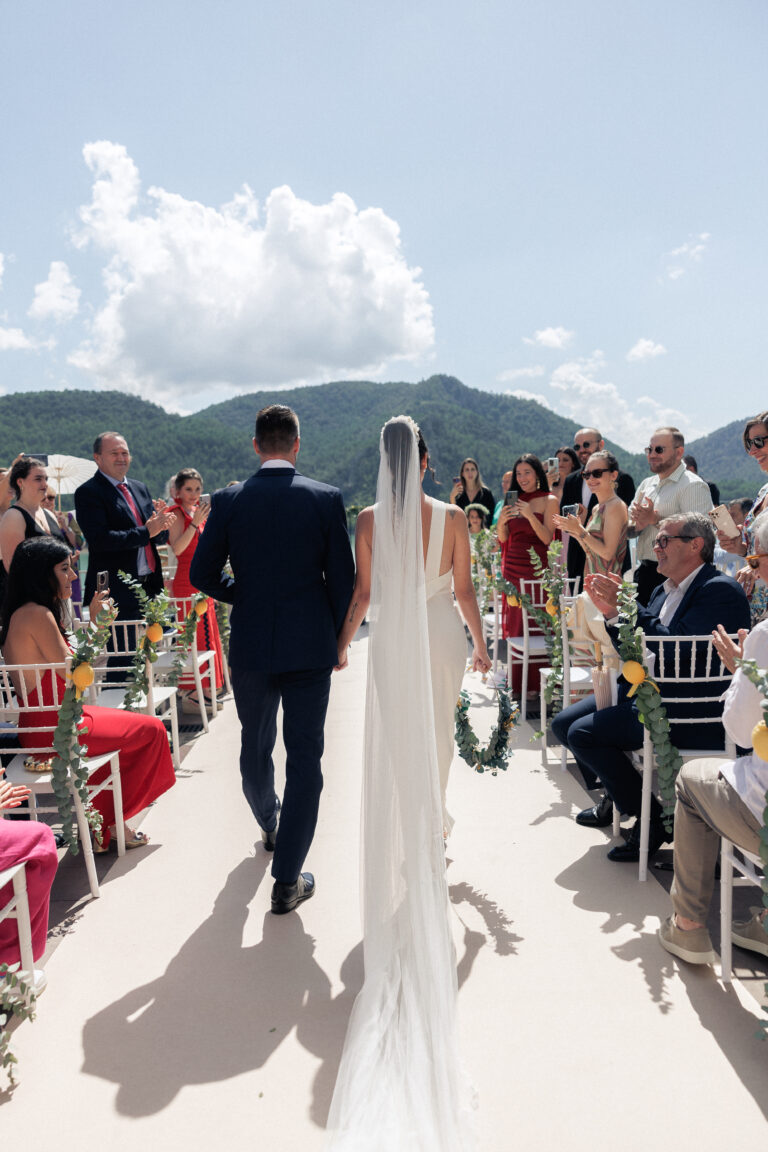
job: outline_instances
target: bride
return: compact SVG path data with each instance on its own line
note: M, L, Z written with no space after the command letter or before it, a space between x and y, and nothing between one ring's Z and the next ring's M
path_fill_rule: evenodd
M410 417L392 419L382 429L376 505L359 515L356 534L357 575L354 593L339 638L339 667L345 667L347 647L371 604L364 757L362 870L365 982L353 1008L328 1121L333 1152L464 1152L472 1146L470 1092L460 1067L456 1031L457 986L444 858L445 786L453 748L454 710L466 661L464 631L452 600L451 582L473 639L472 669L485 671L490 665L471 579L467 522L462 512L425 497L420 486L428 461L427 446Z

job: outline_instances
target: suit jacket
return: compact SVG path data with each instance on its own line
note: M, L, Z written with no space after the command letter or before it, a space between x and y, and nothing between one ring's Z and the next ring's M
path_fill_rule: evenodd
M137 576L139 550L149 544L155 557L156 568L146 588L150 596L158 594L163 588L161 561L156 546L167 538L165 533L150 539L148 529L138 526L124 497L102 473L97 471L94 476L79 487L75 493L75 515L88 545L88 566L84 591L84 603L89 603L96 590L96 573L101 570L108 570L110 592L124 618L136 614L137 606L134 595L117 576L118 571L122 570L132 576ZM125 480L142 519L146 522L154 510L150 493L143 483L130 479Z
M560 507L570 504L582 503L582 468L579 471L569 474L564 481ZM567 573L570 578L580 577L583 581L585 562L584 549L575 543L568 546L567 563ZM616 493L629 506L635 494L635 484L631 476L619 470ZM587 505L588 518L597 503L597 498L593 493ZM629 550L628 548L622 570L626 571L630 567Z
M231 667L276 673L332 667L337 661L337 637L353 591L354 566L340 490L304 477L289 467L260 470L247 481L213 494L211 510L191 564L191 584L215 598L232 604L230 654ZM221 574L227 560L231 564L234 582Z
M662 625L659 615L667 594L662 584L653 593L646 609L638 605L638 625L645 633L648 649L654 651L653 637L707 635L720 623L730 634L750 626L749 603L741 585L734 579L721 573L714 565L707 563L700 567L669 622ZM672 739L675 744L676 731L674 723L676 712L674 701L676 695L712 696L713 686L702 666L693 671L700 678L693 683L680 686L662 685L664 702L672 728ZM694 728L686 726L676 735L686 747L711 747L716 744L724 745L724 735L722 727L709 724ZM722 715L722 704L718 702L686 707L686 713L695 715L697 707L702 715ZM681 674L690 675L690 646L680 646ZM619 682L619 702L626 699L629 687L622 678ZM617 629L609 625L608 630L615 645L617 641ZM712 676L718 677L719 662L712 669Z

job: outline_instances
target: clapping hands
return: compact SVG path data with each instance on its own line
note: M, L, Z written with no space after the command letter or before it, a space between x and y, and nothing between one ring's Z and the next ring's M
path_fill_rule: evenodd
M30 789L24 785L14 785L2 778L4 775L4 769L0 768L0 812L17 807L30 795Z
M734 643L722 625L718 625L712 634L713 643L723 663L731 673L735 673L737 660L742 658L744 642L748 633L746 629L738 629L738 644Z

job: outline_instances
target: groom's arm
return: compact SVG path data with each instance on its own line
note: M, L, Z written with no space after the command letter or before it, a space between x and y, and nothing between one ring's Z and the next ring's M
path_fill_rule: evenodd
M215 493L212 498L212 508L205 525L205 531L201 533L190 567L190 579L192 586L219 601L230 603L234 603L234 580L222 576L223 570L229 559L228 525L225 511L226 507L222 498L224 493Z
M355 572L354 563L347 527L346 513L341 493L336 491L332 499L331 516L325 562L325 579L337 635L341 629L354 585Z

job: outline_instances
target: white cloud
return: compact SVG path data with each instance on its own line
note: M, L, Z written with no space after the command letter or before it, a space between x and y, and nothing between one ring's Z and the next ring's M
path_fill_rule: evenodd
M550 410L554 411L551 400L542 394L533 393L525 389L516 389L512 390L508 390L507 394L516 398L523 400L535 401Z
M667 350L664 345L655 343L652 339L640 338L627 354L626 359L631 362L641 361L657 357L666 354Z
M31 350L36 347L35 343L28 338L20 328L8 328L0 327L0 351L17 350Z
M556 349L561 349L567 346L570 342L575 334L573 330L568 330L562 327L549 327L544 329L535 331L533 338L523 337L523 343Z
M607 438L632 451L640 451L657 427L670 424L680 427L689 441L704 433L704 428L691 422L688 415L646 395L625 397L617 383L601 378L606 372L606 359L600 350L595 350L591 355L563 363L552 374L550 386L559 394L553 406L557 412L585 426L595 424Z
M500 382L511 382L517 379L528 378L537 378L545 375L545 368L540 365L530 367L506 370L499 374L496 379Z
M146 202L140 200L140 174L123 146L104 141L86 145L83 156L94 175L91 203L80 210L82 228L73 238L77 247L93 246L107 257L103 275L107 298L93 319L88 339L69 360L111 386L119 386L183 409L230 393L257 386L281 386L335 376L378 372L388 361L421 356L434 345L432 310L419 268L408 267L402 252L398 225L378 208L359 210L348 196L340 193L321 206L299 199L287 185L271 191L262 209L247 185L221 208L210 207L159 188L149 188Z
M701 262L712 234L704 232L691 237L687 242L665 254L664 259L666 263L665 275L668 279L675 280L683 276L694 264Z
M3 253L0 253L0 290L2 289L2 285L4 272L5 262L5 258Z
M71 319L78 314L81 291L73 283L66 263L54 260L50 265L48 279L36 285L34 291L34 300L28 311L28 315L35 319L52 319L60 323Z

